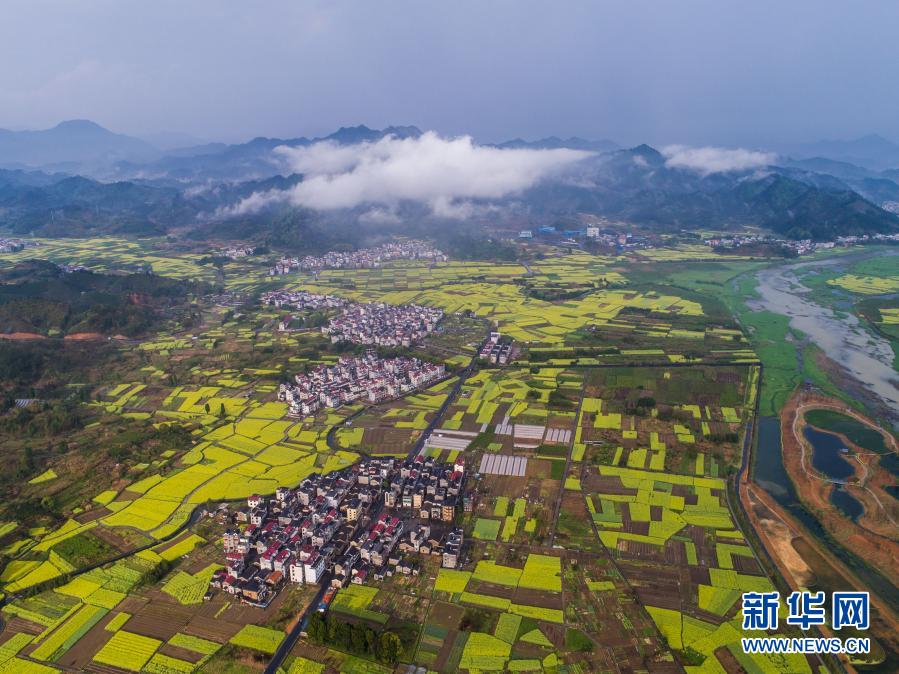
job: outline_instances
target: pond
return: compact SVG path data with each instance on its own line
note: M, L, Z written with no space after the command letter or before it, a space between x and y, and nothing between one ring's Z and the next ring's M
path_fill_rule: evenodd
M864 581L872 591L877 593L886 601L899 605L899 590L893 582L868 564L847 548L837 543L824 528L816 517L811 514L799 500L792 482L783 464L779 417L760 417L758 429L758 445L753 464L753 480L771 494L777 502L803 525L811 535L820 540L839 559L843 562Z
M848 455L844 453L845 445L837 435L806 426L804 434L812 448L812 464L814 468L830 478L837 480L845 480L854 474L854 469L852 465L847 459Z
M864 506L841 485L835 485L831 493L830 502L835 506L846 516L855 521L864 514Z

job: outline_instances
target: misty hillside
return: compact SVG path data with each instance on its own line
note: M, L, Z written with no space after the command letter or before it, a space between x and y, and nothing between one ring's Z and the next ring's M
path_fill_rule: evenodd
M444 188L437 172L416 193L389 195L374 182L366 188L379 199L390 200L390 227L408 230L414 225L434 226L459 217L482 227L553 224L560 218L589 213L664 229L758 225L788 237L826 239L841 235L896 231L899 217L880 208L886 202L899 201L899 175L824 157L801 159L751 154L751 168L736 164L712 169L674 162L671 157L646 144L621 151L609 141L549 137L536 141L514 140L491 146L478 146L426 135L416 127L389 127L381 130L358 126L342 128L324 138L257 138L239 145L209 144L184 148L147 161L115 161L111 173L130 177L98 179L70 173L0 169L0 228L7 232L48 236L160 235L175 229L198 236L302 243L290 213L298 210L288 196L295 189L328 184L293 171L275 147L307 148L322 141L350 156L387 137L429 142L430 151L451 151L470 158L461 188L473 191L463 217L434 211L420 200L440 200ZM343 200L325 210L302 207L303 236L322 244L329 240L327 232L360 226L384 229L387 221L366 221L369 212L380 204L363 199L344 204ZM567 151L564 167L491 196L478 196L478 183L494 178L489 172L479 175L481 161L495 161L498 153L513 158L495 170L515 170L523 152L531 161ZM150 147L141 141L111 133L89 123L71 122L39 134L62 134L69 138L99 138L93 157L114 146L139 153ZM78 144L73 142L56 153L32 156L73 157ZM255 199L262 204L251 211L238 206ZM443 168L441 155L427 159ZM32 148L41 148L46 140L32 141ZM524 173L542 170L535 164ZM460 176L448 174L457 183Z
M808 144L800 145L790 148L790 154L800 158L823 158L856 165L873 170L882 170L896 168L899 164L899 145L876 134L870 134L860 138L849 140L827 140Z
M548 218L554 214L596 213L661 228L725 227L750 224L765 227L790 238L830 239L836 236L895 231L899 224L899 218L867 200L843 181L826 174L767 166L764 171L733 172L704 175L667 166L663 155L651 147L644 145L600 158L587 166L576 183L545 183L522 195L529 208ZM899 192L899 184L886 182ZM885 194L890 187L880 186Z
M179 149L156 161L145 163L130 161L119 162L105 173L103 177L115 176L124 179L140 176L155 178L171 178L190 181L222 180L229 181L243 181L269 177L284 170L273 152L278 147L303 147L319 142L331 142L344 145L372 142L388 136L403 138L421 136L421 131L415 127L409 126L398 127L392 126L379 131L363 126L342 128L330 135L319 138L278 138L258 137L242 144L210 144Z

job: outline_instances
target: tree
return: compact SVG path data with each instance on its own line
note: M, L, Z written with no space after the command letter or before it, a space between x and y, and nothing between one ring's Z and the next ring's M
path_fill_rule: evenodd
M312 641L316 643L320 643L324 642L327 635L327 629L325 619L321 613L316 612L310 617L307 629L307 633Z
M350 642L351 649L355 652L363 653L367 651L366 646L367 646L366 637L366 628L362 625L357 624L353 626L350 638Z
M327 622L327 635L326 639L328 643L336 643L337 637L338 624L336 621L329 619Z
M377 634L370 628L365 628L365 634L366 652L373 655L376 651L377 645Z
M394 664L398 662L401 654L402 644L399 638L395 633L387 631L381 634L378 641L378 651L377 656L380 661L390 664Z

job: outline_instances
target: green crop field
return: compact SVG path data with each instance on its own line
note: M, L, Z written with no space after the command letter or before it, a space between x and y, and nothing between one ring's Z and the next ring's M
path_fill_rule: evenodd
M137 672L141 671L153 655L162 642L156 639L124 631L117 631L93 658L95 662Z
M254 625L245 625L238 633L229 640L231 644L270 654L274 653L284 637L283 633L279 631Z

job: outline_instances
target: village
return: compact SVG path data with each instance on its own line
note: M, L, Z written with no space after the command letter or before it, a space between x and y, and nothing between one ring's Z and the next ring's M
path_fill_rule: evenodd
M301 291L278 290L263 293L260 298L261 302L265 305L289 309L317 311L327 309L340 309L349 304L349 300L331 295L325 295Z
M459 507L472 508L470 496L464 493L465 463L460 457L452 463L442 463L420 454L413 459L373 458L329 475L313 474L294 489L279 487L273 497L249 496L246 506L229 516L233 524L223 535L225 567L216 572L210 584L253 606L266 607L286 583L330 586L334 588L380 580L395 574L418 575L421 556L429 555L439 559L443 567L454 569L462 562L463 534L454 524Z
M321 329L323 334L330 337L332 343L349 342L389 347L408 347L421 340L434 330L444 315L443 310L414 304L394 305L385 303L352 304Z
M714 249L731 249L760 244L779 246L794 253L798 256L810 255L818 251L833 249L838 246L845 247L869 243L880 243L899 242L899 235L893 234L881 234L877 233L872 235L850 236L839 236L833 241L814 241L809 239L797 240L789 240L771 237L770 235L739 235L706 239L703 243Z
M314 272L325 269L354 269L377 268L384 262L392 260L426 260L432 262L445 262L448 258L443 252L426 242L418 240L407 240L385 244L372 248L365 248L350 252L329 251L324 256L282 257L269 271L270 277L301 271L309 271Z
M0 237L0 253L12 253L20 251L26 248L37 246L39 244L35 242L27 241L21 239Z
M321 329L322 335L329 336L332 343L347 342L388 347L408 347L424 338L436 329L437 325L444 317L444 312L439 309L413 304L396 305L385 303L354 303L339 297L299 291L280 290L264 293L261 298L262 303L273 307L303 311L317 311L340 310L338 314L330 319ZM288 332L306 327L306 322L289 313L280 317L277 328L281 332Z
M289 403L289 414L295 416L312 414L323 406L334 408L358 400L376 403L396 397L438 380L445 375L445 365L425 362L419 359L406 357L381 358L370 348L363 357L342 356L334 366L319 365L307 373L294 375L295 384L280 384L278 392L278 400Z

